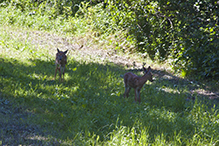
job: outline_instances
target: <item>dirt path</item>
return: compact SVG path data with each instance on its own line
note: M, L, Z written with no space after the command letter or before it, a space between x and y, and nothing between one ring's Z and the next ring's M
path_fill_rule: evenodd
M120 53L114 50L110 49L106 50L94 43L92 43L92 40L85 40L85 38L76 38L69 36L68 37L52 33L42 31L22 30L17 29L17 30L6 28L7 32L11 34L12 38L16 37L20 39L21 43L27 41L36 47L36 49L42 49L46 51L50 56L55 56L56 48L60 48L62 50L69 50L68 57L78 60L87 60L93 62L103 63L107 61L118 65L125 66L130 70L140 70L143 64L152 65L153 73L156 78L160 80L164 79L169 80L172 82L176 82L179 80L184 80L179 77L171 74L171 69L168 64L163 66L161 65L155 64L150 60L143 61L142 56L136 54L132 55ZM195 93L199 94L199 95L208 97L211 99L219 98L219 87L219 82L215 82L218 86L213 85L213 90L210 84L206 83L196 82L197 86L207 86L199 89L191 89L191 95ZM185 83L193 83L193 81L184 78Z
M60 48L62 50L69 50L68 55L70 57L86 59L90 58L93 62L98 61L96 62L101 62L101 60L106 60L110 62L112 62L116 64L126 66L130 68L134 65L134 67L142 67L143 62L140 62L139 56L133 55L130 57L129 55L125 54L118 53L117 51L110 49L106 50L95 44L91 41L84 40L84 38L74 38L70 36L69 37L63 36L56 34L42 31L22 30L17 29L17 30L6 28L7 29L7 33L10 34L12 39L15 38L24 43L26 42L31 43L34 47L35 45L36 50L42 49L46 51L45 52L50 54L51 56L55 56L56 50L56 48Z

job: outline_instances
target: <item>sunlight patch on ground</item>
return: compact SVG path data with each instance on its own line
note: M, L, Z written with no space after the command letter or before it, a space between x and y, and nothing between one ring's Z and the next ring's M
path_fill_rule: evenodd
M208 96L210 100L211 99L215 99L219 98L219 92L212 92L208 90L202 89L197 89L195 90L191 90L192 95L193 94L197 94L203 96Z
M177 93L180 94L180 90L179 92L178 90L166 87L163 86L163 87L158 88L160 87L156 87L157 90L166 92L171 93L175 93L173 94Z

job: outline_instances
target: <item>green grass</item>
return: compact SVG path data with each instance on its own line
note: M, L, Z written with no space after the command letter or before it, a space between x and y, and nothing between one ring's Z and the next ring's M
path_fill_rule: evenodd
M126 67L120 66L106 60L100 60L94 57L76 53L73 48L69 50L65 79L63 83L53 79L55 69L54 60L57 46L62 49L67 45L62 40L69 38L69 34L59 33L55 33L50 29L45 32L25 27L10 25L0 25L0 88L1 120L0 143L7 145L18 144L26 145L31 144L56 145L60 144L65 145L178 145L219 145L219 120L217 100L210 100L197 94L191 95L190 89L202 89L203 87L199 85L177 77L170 79L162 77L157 77L155 82L151 83L147 82L141 92L142 104L134 103L134 93L132 89L129 99L123 99L124 86L123 80L120 76L128 71ZM191 96L195 97L195 100L185 100ZM74 41L69 40L68 43L73 45ZM161 70L153 70L154 74ZM135 73L140 75L140 72L135 71Z

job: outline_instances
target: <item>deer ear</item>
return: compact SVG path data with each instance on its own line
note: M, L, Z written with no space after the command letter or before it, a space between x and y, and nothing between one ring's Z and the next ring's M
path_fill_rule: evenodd
M60 51L57 47L58 54Z
M65 54L69 51L67 50L63 53Z

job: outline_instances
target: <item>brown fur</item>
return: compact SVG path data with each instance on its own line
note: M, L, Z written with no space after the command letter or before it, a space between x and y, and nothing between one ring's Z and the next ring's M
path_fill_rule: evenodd
M57 51L55 65L56 63L55 73L54 80L55 80L57 72L58 69L59 73L59 77L60 77L59 81L61 81L61 78L63 82L64 78L65 70L65 66L67 63L67 58L66 54L68 51L69 50L63 51L65 52L59 50L57 47ZM61 77L63 74L63 78Z
M149 65L148 70L146 70L143 66L144 73L145 74L141 77L138 76L133 73L129 72L124 75L124 81L125 87L124 98L126 97L128 98L130 90L132 89L130 88L134 88L135 90L135 101L139 100L138 101L139 103L141 102L140 95L140 91L143 86L146 82L148 80L152 82L153 82L151 71L151 69Z

